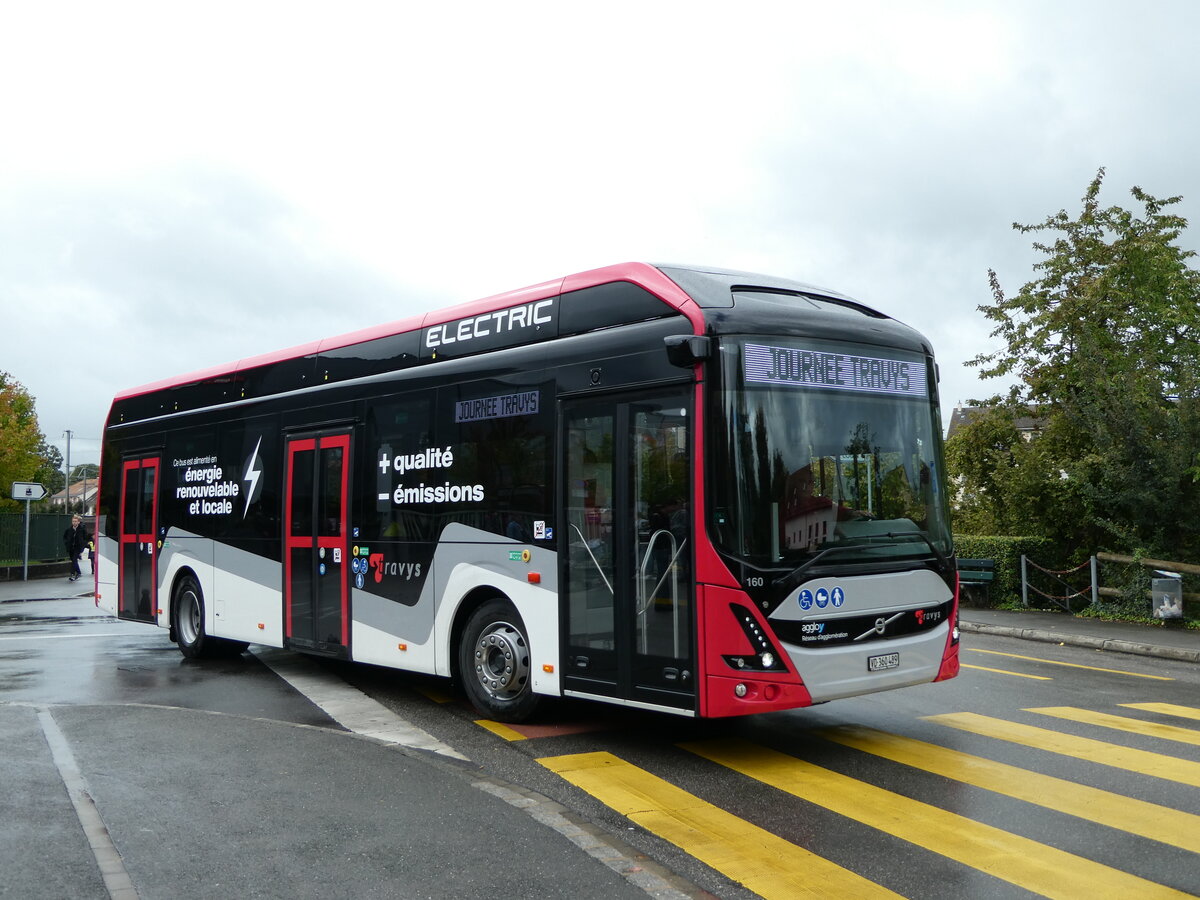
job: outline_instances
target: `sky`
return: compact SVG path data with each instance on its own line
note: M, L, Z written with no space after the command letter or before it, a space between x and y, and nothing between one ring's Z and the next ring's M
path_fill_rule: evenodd
M95 462L111 397L128 388L617 262L640 261L716 266L788 277L848 294L924 332L939 358L944 419L957 403L998 393L1005 384L981 381L968 360L999 347L977 306L990 302L989 267L1010 294L1034 277L1032 239L1011 227L1080 209L1080 199L1101 166L1107 170L1100 202L1135 208L1130 187L1184 199L1175 209L1200 226L1200 4L1189 0L1005 2L638 2L274 3L0 2L0 366L34 395L42 432L76 463ZM1200 230L1191 229L1180 243L1200 249Z

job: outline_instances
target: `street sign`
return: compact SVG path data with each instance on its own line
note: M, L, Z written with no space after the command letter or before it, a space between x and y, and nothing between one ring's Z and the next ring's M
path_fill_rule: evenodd
M36 501L43 499L47 493L45 486L40 483L30 482L13 482L11 495L13 500Z
M26 501L25 512L25 535L23 580L28 580L29 531L31 501L37 501L43 499L47 493L46 488L41 483L31 482L13 482L11 494L13 500Z

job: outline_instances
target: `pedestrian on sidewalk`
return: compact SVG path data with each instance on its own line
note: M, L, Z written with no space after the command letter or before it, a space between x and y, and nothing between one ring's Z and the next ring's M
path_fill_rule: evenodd
M67 553L71 561L71 573L68 580L75 581L81 576L79 561L84 551L89 549L91 538L79 514L74 514L71 525L64 533L63 538Z

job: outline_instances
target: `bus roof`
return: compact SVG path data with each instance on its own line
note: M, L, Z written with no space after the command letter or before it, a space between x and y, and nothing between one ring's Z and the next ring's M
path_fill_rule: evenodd
M240 373L276 363L305 358L371 341L420 330L424 328L515 306L598 285L621 281L633 283L648 290L689 319L698 334L703 333L704 321L699 307L708 304L698 303L657 267L646 263L628 262L587 271L388 323L255 356L146 384L118 393L114 399L118 401L193 384L236 377Z

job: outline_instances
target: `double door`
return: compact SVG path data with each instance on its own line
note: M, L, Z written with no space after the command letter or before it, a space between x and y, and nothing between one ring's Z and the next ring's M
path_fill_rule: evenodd
M289 438L286 448L287 471L284 559L285 646L336 656L347 656L349 641L349 475L351 437L348 431Z
M573 693L614 698L641 705L695 709L693 546L691 455L691 390L681 388L649 394L627 395L564 402L564 522L560 523L565 630L564 689Z
M160 475L160 457L127 458L122 464L120 512L117 614L119 618L147 622L157 621L157 593L158 560L161 547L158 520L158 486Z

